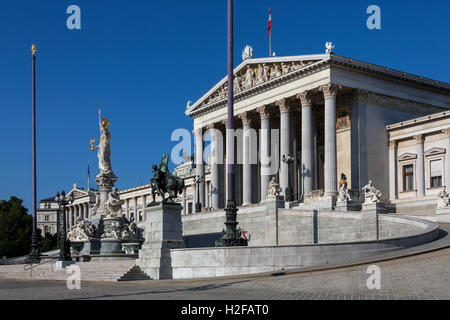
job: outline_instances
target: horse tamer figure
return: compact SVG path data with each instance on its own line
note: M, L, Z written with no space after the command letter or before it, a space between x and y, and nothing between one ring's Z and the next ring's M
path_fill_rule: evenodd
M182 193L184 188L184 180L174 175L169 172L168 168L169 154L164 154L160 163L159 169L157 165L153 164L152 167L154 173L154 177L150 181L151 186L152 190L153 203L156 203L156 193L162 198L162 203L174 203L173 199L177 197L177 195ZM165 195L167 192L169 195L166 199Z

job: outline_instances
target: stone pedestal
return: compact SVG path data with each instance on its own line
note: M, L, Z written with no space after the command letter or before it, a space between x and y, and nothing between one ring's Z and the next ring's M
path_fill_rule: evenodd
M440 223L438 222L450 223L450 207L446 208L440 208L436 209L436 222Z
M146 226L145 241L139 253L139 257L136 262L139 267L148 275L153 279L172 279L172 270L170 254L170 249L184 248L185 246L182 236L181 205L177 204L157 204L159 205L148 206L144 209L147 219L145 222Z
M346 201L337 201L336 204L335 211L343 212L350 211L359 211L358 209L358 205L352 201L344 200Z
M267 196L265 202L265 210L264 231L265 239L264 244L268 246L278 245L278 209L285 208L284 196Z
M96 215L92 216L90 222L93 227L95 227L96 232L95 233L94 237L96 238L100 238L104 231L104 227L103 223L104 215L97 213Z
M378 218L378 214L386 213L386 209L383 203L369 203L371 204L364 203L362 206L362 212L361 210L362 217L361 222L362 240L368 240L366 241L374 240L378 240L379 236Z
M71 241L70 244L71 252L71 256L77 256L88 255L90 252L90 242L88 241Z

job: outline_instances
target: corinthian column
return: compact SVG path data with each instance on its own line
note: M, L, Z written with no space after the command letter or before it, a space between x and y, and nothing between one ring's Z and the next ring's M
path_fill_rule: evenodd
M253 145L257 142L253 140L253 136L251 130L251 118L248 112L243 113L237 116L242 120L243 128L243 177L243 205L247 205L252 203L252 163L253 165L252 156Z
M203 132L202 128L197 128L199 129L194 130L195 140L195 159L196 171L196 175L200 176L202 181L199 186L200 191L199 192L199 197L196 196L195 199L199 199L201 206L204 207L206 206L205 199L205 171L203 157Z
M395 200L397 196L397 185L396 180L397 176L396 163L396 152L397 142L395 141L390 141L389 144L389 186L390 198L391 200Z
M223 192L223 187L220 183L220 168L223 164L223 139L221 131L217 129L219 128L217 124L213 124L206 127L209 133L210 133L211 147L210 163L211 173L210 189L211 191L211 208L217 209L221 207L220 200L220 196Z
M444 172L445 178L445 188L447 191L450 190L450 128L446 128L448 129L443 129L444 136L446 137L446 149L445 168L445 174Z
M313 188L314 170L314 146L313 139L314 137L312 127L313 122L312 109L312 96L310 92L305 91L297 95L297 98L300 99L302 108L301 110L302 114L302 141L301 158L302 162L300 170L302 179L302 191L303 195L310 194Z
M325 101L325 163L324 167L325 179L325 195L337 195L337 161L336 138L336 99L337 93L340 88L337 84L330 83L319 88L323 92Z
M424 196L425 194L425 189L424 168L424 136L422 135L413 136L417 143L417 164L416 168L417 182L417 195L420 196Z
M276 102L280 109L280 185L282 189L282 195L284 195L286 200L286 195L285 191L289 186L289 165L282 161L283 156L288 157L291 153L290 132L291 134L290 125L290 108L286 99L283 99Z
M261 201L265 201L267 194L271 175L269 174L271 154L270 141L270 133L271 129L270 124L270 115L268 106L263 106L256 109L259 114L261 119L260 142L260 174L261 178L260 189L260 197Z

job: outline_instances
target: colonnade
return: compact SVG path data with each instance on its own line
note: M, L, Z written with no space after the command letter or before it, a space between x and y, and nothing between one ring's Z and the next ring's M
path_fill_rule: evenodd
M242 122L243 140L241 153L235 151L235 156L242 154L242 166L237 166L237 174L243 178L236 180L236 189L242 193L241 205L256 203L255 198L264 201L266 197L271 177L278 174L282 195L286 196L286 189L291 186L293 193L300 192L304 195L310 195L315 184L314 151L314 143L316 126L313 117L313 93L318 90L310 90L298 93L295 97L283 98L270 105L263 105L251 111L238 114L237 118ZM196 175L202 177L202 181L196 191L195 202L198 198L202 208L206 206L205 188L204 137L208 131L211 135L211 176L212 196L211 206L215 209L223 208L226 190L226 179L224 179L224 164L226 160L223 154L223 145L218 136L225 137L223 133L225 127L223 121L194 129L195 143L195 155ZM325 196L337 196L336 102L336 97L340 86L330 83L317 88L324 98L324 129L325 133L324 146L325 161L324 170L324 186ZM274 143L279 144L279 157L276 161L279 166L279 171L272 173L268 173L270 164L260 162L269 155L278 151ZM280 121L279 130L279 140L273 142L271 123L274 115L279 116ZM296 132L299 125L301 126L301 161L297 164L297 151ZM259 139L250 133L255 114L258 118L259 128L252 128L259 130ZM259 146L259 160L255 163L252 157L255 146ZM286 160L289 155L293 156L296 160L292 165ZM254 177L258 175L259 170L259 179L256 184ZM301 180L300 187L297 180L299 176ZM300 104L302 108L295 108ZM301 115L301 123L298 123Z

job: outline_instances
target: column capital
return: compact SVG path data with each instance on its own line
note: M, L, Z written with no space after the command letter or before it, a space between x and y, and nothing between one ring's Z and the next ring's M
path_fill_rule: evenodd
M450 128L445 128L447 129L443 129L442 132L444 135L444 136L449 137L450 137Z
M201 128L197 128L192 131L192 133L196 136L202 135L203 133L203 127L199 127Z
M323 92L324 96L325 99L329 98L336 97L337 93L342 87L339 85L333 83L329 83L325 85L319 87L319 90Z
M423 143L425 139L424 140L424 135L420 134L419 135L415 135L414 138L416 140L417 144Z
M309 91L304 91L296 95L296 96L301 102L302 107L309 106L313 105L312 104L312 93Z
M241 119L243 125L250 124L251 124L252 119L253 120L249 112L244 112L239 114L236 116L240 119Z
M290 111L290 107L288 103L286 98L283 98L283 99L276 101L275 104L280 108L280 112L285 113L283 112L288 112Z
M395 140L391 140L393 141L389 141L389 149L395 149L397 146L397 141Z
M221 123L215 122L217 123L213 123L206 126L205 127L206 130L217 129L219 129L221 125Z
M261 119L265 119L270 118L270 110L269 106L265 105L264 106L258 107L256 110L259 115L260 115Z

